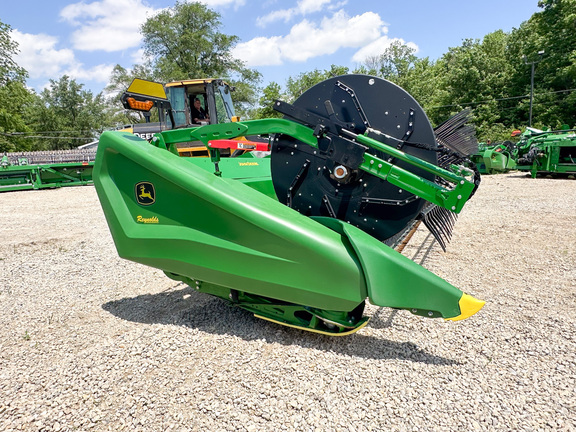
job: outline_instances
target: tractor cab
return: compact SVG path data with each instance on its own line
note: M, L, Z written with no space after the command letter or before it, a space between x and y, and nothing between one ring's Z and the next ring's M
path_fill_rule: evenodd
M146 122L133 125L130 131L143 139L151 140L156 133L167 130L189 127L195 127L207 124L219 124L237 121L231 95L234 88L222 80L209 78L177 81L164 84L135 78L121 98L124 108L143 112ZM181 156L208 156L209 152L201 142L189 142L178 145L178 151ZM200 106L206 114L206 118L201 121L196 121L193 114L194 102L197 98L200 102ZM157 109L157 122L151 122L153 108ZM229 151L223 150L223 156L228 156Z
M171 104L174 120L173 128L192 126L207 123L213 124L226 123L233 121L235 114L231 94L232 88L222 80L218 79L197 79L193 80L188 80L171 82L165 85L167 97ZM195 99L199 100L202 109L206 112L207 116L206 122L203 121L197 122L192 114Z

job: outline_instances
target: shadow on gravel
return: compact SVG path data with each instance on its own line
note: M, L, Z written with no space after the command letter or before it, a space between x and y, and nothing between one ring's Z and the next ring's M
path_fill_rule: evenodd
M237 336L247 341L264 340L269 343L279 343L285 345L296 345L306 348L329 351L348 356L355 356L370 359L397 359L436 365L458 365L457 361L429 354L419 349L416 344L408 342L402 343L364 335L360 332L344 337L332 337L282 326L256 318L251 314L220 299L196 291L181 283L184 288L161 293L120 299L103 304L102 308L116 317L129 321L150 324L164 324L179 325L214 334ZM393 310L379 309L372 318L368 326L378 329L390 327L397 312Z

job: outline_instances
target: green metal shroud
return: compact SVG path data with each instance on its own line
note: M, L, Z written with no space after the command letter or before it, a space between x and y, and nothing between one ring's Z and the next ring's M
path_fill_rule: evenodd
M168 131L157 134L153 144L127 133L106 132L101 136L94 172L94 182L119 255L124 258L161 269L170 277L184 281L197 289L231 301L263 318L291 326L334 334L346 334L363 326L367 320L361 316L364 302L367 298L375 305L406 309L423 316L462 319L478 311L484 303L471 297L359 229L336 219L307 217L278 202L275 198L267 158L211 158L220 165L216 175L209 159L179 157L169 150L177 142L200 138L206 145L210 139L232 138L243 133L288 132L313 146L315 140L310 129L286 120L261 121ZM438 203L460 210L472 188L462 177L418 161L413 162L453 180L456 185L452 192L386 165L374 169L371 155L364 167L423 194ZM388 147L377 141L378 147ZM403 156L392 149L396 157Z

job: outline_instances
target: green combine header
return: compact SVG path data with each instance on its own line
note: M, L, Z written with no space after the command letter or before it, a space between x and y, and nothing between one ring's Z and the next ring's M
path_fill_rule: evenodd
M169 277L227 301L263 319L291 327L338 336L353 333L368 323L363 313L365 302L409 311L420 316L459 320L469 317L482 308L484 302L472 297L400 254L394 248L416 223L422 222L445 248L457 216L478 186L479 175L466 156L475 152L477 147L465 114L458 115L434 130L419 104L401 88L380 78L362 75L347 75L326 80L305 92L293 105L277 100L274 106L285 118L191 125L158 132L150 142L126 132L106 132L101 136L94 171L94 184L120 257L160 269ZM209 158L182 157L179 147L201 145L209 151ZM161 84L149 83L149 92L156 100L164 98ZM146 102L146 85L133 98ZM266 157L255 157L256 150L264 150ZM218 118L218 112L209 112L211 120ZM163 101L169 119L171 108Z
M97 149L78 149L73 150L6 153L0 159L0 192L20 190L52 188L92 184L92 173Z

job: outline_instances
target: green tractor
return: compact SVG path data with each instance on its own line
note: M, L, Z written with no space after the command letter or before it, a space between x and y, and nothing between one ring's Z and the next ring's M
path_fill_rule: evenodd
M566 126L562 129L553 131L543 131L532 128L527 128L521 135L521 139L518 144L517 169L521 171L525 171L530 172L532 178L536 178L538 174L543 175L555 175L559 174L570 175L576 175L576 130Z
M101 135L94 171L95 187L120 257L163 270L168 277L225 300L265 320L300 329L338 336L352 333L366 325L365 302L409 311L419 316L461 320L480 311L485 302L468 295L393 249L416 223L422 222L445 247L457 215L479 185L479 175L467 157L478 148L463 115L457 115L434 130L423 110L409 94L391 82L367 75L347 75L329 79L307 90L292 104L276 100L275 107L285 118L227 122L171 128L169 124L149 141L125 132L106 132ZM161 84L151 84L148 90L162 105L169 123L177 125ZM198 158L181 156L178 148L200 142L211 157ZM269 150L266 157L255 157L253 150ZM134 98L146 103L145 90Z

